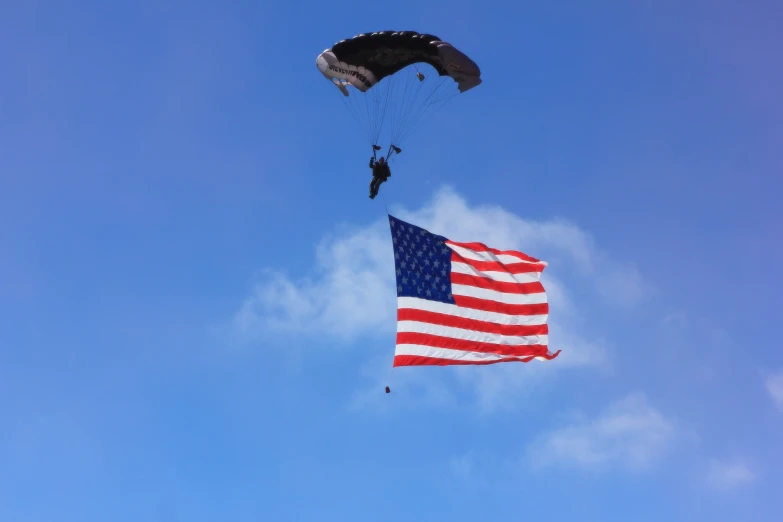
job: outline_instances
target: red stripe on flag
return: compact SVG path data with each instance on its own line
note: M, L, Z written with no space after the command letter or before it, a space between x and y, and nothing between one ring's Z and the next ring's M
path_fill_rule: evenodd
M535 272L543 272L546 267L544 265L531 263L515 263L506 265L496 261L480 261L466 258L453 251L451 258L452 262L458 262L470 265L477 270L483 272L493 271L496 272L503 272L511 274L517 274Z
M527 357L523 359L515 358L506 358L483 361L462 361L458 360L437 358L421 356L403 355L394 357L393 367L408 366L440 366L463 365L485 365L506 362L517 362L526 363L532 361L534 357Z
M534 325L503 325L495 323L465 318L429 311L407 308L402 308L398 310L398 321L412 321L457 328L479 332L509 336L517 336L544 335L548 334L548 324Z
M545 293L543 285L539 282L521 283L503 282L495 281L486 277L477 276L451 272L451 282L454 284L459 284L501 292L505 293L520 294L524 294Z
M468 249L477 252L488 252L497 255L509 255L517 257L521 259L535 263L542 263L542 261L533 257L518 251L510 250L506 250L502 251L497 249L491 248L479 242L457 242L450 240L446 240L446 243Z
M544 315L549 313L549 307L548 303L532 304L508 304L471 297L458 295L453 295L455 304L460 307L484 311L500 313L510 315Z

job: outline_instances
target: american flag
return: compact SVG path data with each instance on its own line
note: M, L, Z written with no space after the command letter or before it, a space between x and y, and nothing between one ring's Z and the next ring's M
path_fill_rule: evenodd
M560 352L550 353L548 347L548 304L545 290L539 279L547 263L517 251L502 251L477 243L455 242L389 215L394 251L398 307L397 330L394 366L477 364L489 364L514 361L529 362L535 358L553 360Z

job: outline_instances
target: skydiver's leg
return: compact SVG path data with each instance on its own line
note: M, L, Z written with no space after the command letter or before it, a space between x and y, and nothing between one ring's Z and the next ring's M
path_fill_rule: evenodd
M374 176L370 184L370 198L373 199L377 196L379 188L379 178L375 177Z
M375 188L375 195L377 195L380 189L380 186L385 182L387 178L383 177L385 178L378 178L378 181Z

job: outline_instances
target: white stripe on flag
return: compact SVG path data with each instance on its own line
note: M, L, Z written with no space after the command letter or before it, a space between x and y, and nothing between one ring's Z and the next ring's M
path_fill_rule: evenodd
M498 262L505 265L512 265L527 264L533 266L539 266L543 263L536 263L526 260L520 259L519 257L508 254L494 254L490 252L478 252L453 244L447 244L447 246L466 259L477 261Z
M465 351L411 344L398 344L395 352L395 356L416 356L436 358L461 361L479 362L514 358L522 360L531 357L531 355L519 356L515 356L490 353ZM543 359L541 357L536 358Z
M481 321L503 325L538 325L547 323L548 314L532 315L512 315L460 307L454 304L428 300L412 297L398 297L398 309L409 309L420 310L448 315L456 317Z
M516 305L540 304L547 303L547 297L544 292L528 294L517 294L505 293L492 290L457 284L452 284L452 294L456 296L462 296L471 297L483 300Z
M507 272L497 271L482 271L475 268L468 264L456 261L452 261L452 273L484 277L493 281L515 283L535 283L540 281L540 272L525 272L517 274L512 274Z
M459 328L428 323L417 321L398 321L397 333L419 333L461 340L501 345L517 346L532 345L546 345L548 342L548 335L511 336L468 330Z

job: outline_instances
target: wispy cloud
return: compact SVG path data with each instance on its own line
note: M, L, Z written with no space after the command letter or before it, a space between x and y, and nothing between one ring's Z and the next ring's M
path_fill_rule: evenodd
M668 333L678 333L689 325L688 315L683 312L673 312L665 315L661 322L662 328Z
M765 382L767 390L776 406L779 410L783 411L783 370L782 370L776 374L771 375L767 377Z
M712 460L709 469L707 476L707 482L709 486L718 489L730 489L747 485L754 482L756 478L756 474L750 469L747 463L740 461L725 462L717 460Z
M444 188L435 195L432 203L417 211L400 211L399 218L412 220L454 240L474 241L482 237L484 244L520 249L550 262L549 272L556 272L557 265L568 265L568 270L561 273L575 273L586 278L595 291L611 301L626 304L635 303L651 294L654 290L650 283L644 280L633 265L613 261L608 254L597 246L591 236L574 224L562 219L538 220L525 219L503 208L492 205L479 205L471 207L464 199L449 188Z
M383 220L345 234L324 238L318 246L313 275L301 278L267 270L264 279L244 301L235 318L235 326L240 332L251 336L273 330L315 331L336 336L349 336L377 332L394 322L395 304L393 261L387 221ZM479 241L502 248L518 248L551 262L550 267L545 275L545 282L554 316L574 311L575 307L565 284L558 278L558 274L580 273L598 291L608 294L610 300L635 301L643 297L648 286L633 267L624 267L610 261L607 255L595 246L590 236L576 226L562 220L540 221L526 220L496 206L469 206L464 198L447 188L438 192L430 203L418 210L397 209L396 213L399 217L456 240Z
M470 480L471 478L475 476L475 462L471 451L459 457L453 457L450 461L450 467L452 472L458 479L466 481Z
M311 333L349 340L361 334L387 331L394 326L395 298L393 265L391 261L392 251L388 239L388 230L384 236L383 222L335 238L327 237L317 246L315 273L309 277L294 279L285 274L267 271L263 280L245 300L234 318L234 325L240 334L251 337L282 331L303 334Z
M581 325L588 324L583 315L594 308L597 298L604 303L620 303L624 306L640 301L649 294L651 287L633 267L616 263L597 246L589 235L574 224L558 219L542 221L524 219L498 206L473 206L448 187L436 193L431 201L418 210L399 208L392 211L398 217L458 241L479 241L498 248L522 250L550 262L542 281L548 292L552 349L563 349L555 366L559 368L606 365L609 359L604 340L589 334ZM303 336L329 337L349 342L361 337L391 336L395 330L396 298L392 250L387 220L381 220L371 225L326 237L318 245L312 273L301 277L268 270L250 295L244 301L233 319L234 330L248 340L285 332ZM488 411L497 407L500 390L507 394L510 386L519 392L555 370L533 362L521 373L518 366L483 368L481 372L463 368L455 370L461 380L477 388L480 402ZM388 363L373 380L387 378ZM448 400L435 392L431 400ZM357 397L354 404L361 404L363 399Z
M492 452L484 450L479 451L471 449L459 456L452 457L449 461L449 470L456 483L469 488L473 491L490 486L490 482L498 478L495 475L502 472L503 465Z
M645 395L636 393L628 396L612 404L592 420L581 416L572 424L543 435L528 448L528 455L532 464L537 467L559 466L578 467L599 471L613 468L643 470L651 467L668 452L680 434L680 430L674 421L668 418L650 404Z
M568 348L558 356L558 365L546 364L527 365L523 371L515 364L497 365L485 367L478 371L470 367L459 367L454 370L459 381L472 385L476 392L476 401L482 413L491 413L515 408L519 403L518 399L529 396L537 390L541 383L555 374L567 369L586 367L610 369L611 362L603 339L588 340L570 330L567 321L549 321L553 331L557 331L559 343Z

